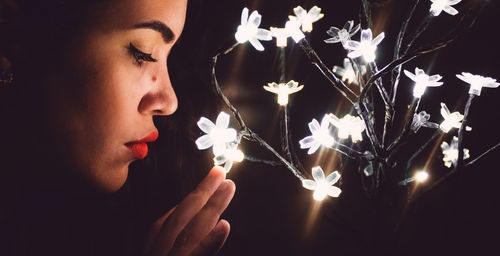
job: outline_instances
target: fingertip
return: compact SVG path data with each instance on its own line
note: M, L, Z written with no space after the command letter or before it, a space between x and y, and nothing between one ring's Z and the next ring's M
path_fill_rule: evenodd
M226 173L225 169L220 166L214 166L209 173L209 175L216 175L218 177L222 177L220 178L225 179L226 175Z
M228 194L231 194L231 198L234 194L236 189L236 185L235 184L232 180L226 179L224 182L226 185L227 186L226 189L228 192Z
M223 233L227 233L227 235L230 231L230 224L227 220L223 219L221 219L218 223L216 227L217 230L218 228L217 232Z

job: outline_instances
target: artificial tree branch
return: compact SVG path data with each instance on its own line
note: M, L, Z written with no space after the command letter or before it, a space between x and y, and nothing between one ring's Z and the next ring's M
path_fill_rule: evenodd
M467 125L467 120L472 103L476 96L475 94L470 94L469 96L465 107L464 116L463 120L458 132L458 146L457 144L458 156L457 163L455 169L455 171L460 170L463 164L463 159L464 155L463 150L463 139L465 131Z

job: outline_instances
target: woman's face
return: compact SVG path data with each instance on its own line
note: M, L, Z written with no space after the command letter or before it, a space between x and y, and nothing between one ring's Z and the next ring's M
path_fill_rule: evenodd
M50 128L52 136L57 136L55 157L62 157L66 166L75 171L80 178L102 190L115 191L123 185L128 175L128 167L131 162L146 157L147 147L145 143L155 139L157 131L153 123L153 115L171 115L177 109L177 99L171 84L167 67L167 58L173 45L180 35L184 25L187 0L124 0L118 1L95 14L92 22L71 45L71 52L63 68L50 78L48 107L54 126Z

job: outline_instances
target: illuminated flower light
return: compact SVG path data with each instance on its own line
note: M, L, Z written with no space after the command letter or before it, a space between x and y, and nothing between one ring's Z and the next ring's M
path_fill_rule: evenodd
M326 43L336 43L340 42L344 47L354 34L356 34L360 29L360 24L358 24L355 28L354 25L354 21L347 21L342 30L338 28L332 26L326 33L332 37L323 41Z
M276 41L277 47L284 48L287 46L287 40L290 35L287 29L285 28L270 27L271 35L276 38Z
M424 182L428 179L429 175L427 171L423 170L419 170L421 171L416 172L413 176L408 178L404 180L399 182L399 185L403 185L404 186L408 184L409 183L416 181L420 183Z
M307 12L305 9L300 6L297 6L297 7L293 9L298 21L301 25L303 33L304 32L311 32L313 28L312 29L312 24L325 16L321 12L321 8L314 6Z
M460 128L464 116L459 113L458 111L451 113L447 107L444 103L441 103L441 115L443 116L444 120L439 126L442 131L446 133L447 133L453 128ZM465 130L469 131L473 128L471 128L467 126Z
M376 57L375 53L377 48L377 45L383 40L385 36L384 32L380 33L378 36L373 39L373 37L371 29L361 30L361 38L360 42L355 41L351 40L347 41L346 45L344 46L346 49L352 51L348 55L349 58L355 58L363 56L364 60L369 63L374 61Z
M290 37L297 43L305 37L304 33L301 31L300 26L301 28L301 24L298 20L297 17L293 16L289 16L289 20L287 21L285 25L285 29Z
M331 147L335 141L333 137L330 133L329 126L330 121L328 115L325 115L322 120L320 125L318 121L314 118L308 125L312 135L308 136L299 141L300 148L304 149L309 147L308 154L312 154L317 151L317 149L321 146Z
M443 159L444 165L449 168L453 165L455 167L458 159L458 137L454 136L450 144L444 141L441 145L442 152L444 156ZM470 157L469 150L465 148L463 150L464 155L463 159L466 159Z
M341 139L347 139L350 135L353 143L354 142L362 141L362 133L366 128L364 121L359 117L355 117L350 115L346 115L341 119L334 115L330 113L329 115L331 123L338 128L338 137Z
M443 11L451 15L455 15L459 13L455 8L451 7L453 5L457 4L462 1L460 0L429 0L432 2L431 6L430 11L433 16L437 16Z
M254 11L250 14L249 18L248 15L249 9L245 7L242 12L241 17L241 25L238 26L237 31L235 35L236 40L241 44L246 43L248 40L254 48L259 51L263 51L264 49L263 45L258 41L261 40L268 41L272 39L271 32L265 29L258 28L261 22L261 16L258 11Z
M341 175L336 171L330 174L325 178L325 175L321 167L317 166L317 167L312 168L312 175L315 180L306 179L302 180L302 184L304 188L314 191L313 196L314 200L320 201L324 199L327 195L333 197L337 197L341 194L341 189L333 185L340 179Z
M233 166L233 162L241 162L244 158L244 153L240 150L237 149L238 144L233 142L229 143L229 147L228 148L223 155L218 156L214 157L214 165L219 166L224 165L223 169L224 168L226 172L229 172L232 166Z
M413 92L414 97L419 98L423 95L427 87L436 87L440 86L444 83L438 81L443 77L439 75L434 75L430 76L425 73L422 69L416 68L415 69L415 74L412 73L406 70L404 70L404 72L409 78L415 82L415 84Z
M355 72L351 62L348 58L345 58L343 63L344 67L334 66L332 70L337 75L341 76L342 80L348 82L346 83L358 85L359 83ZM364 74L366 71L366 67L364 66L360 66L362 72L360 73Z
M201 117L197 124L200 129L207 134L198 138L195 142L199 150L203 150L213 146L213 152L216 157L221 156L225 154L227 148L227 144L236 140L237 133L235 129L228 127L230 120L230 115L224 112L220 112L216 120L215 124L211 121L205 117Z
M497 88L500 84L495 81L497 80L489 77L485 77L478 75L474 75L470 73L465 72L461 72L463 73L455 75L460 79L470 84L469 94L480 96L481 90L483 87L492 88Z
M434 128L439 128L439 125L435 123L427 121L430 119L430 114L429 114L424 111L419 112L421 113L415 114L414 113L414 117L412 121L411 128L414 133L417 133L418 131L421 127Z
M303 85L299 86L298 87L299 83L293 80L292 80L287 83L282 83L278 84L274 82L270 83L268 83L268 86L263 86L264 89L270 92L274 93L278 95L278 103L283 106L288 104L288 95L295 93L299 91L303 88Z

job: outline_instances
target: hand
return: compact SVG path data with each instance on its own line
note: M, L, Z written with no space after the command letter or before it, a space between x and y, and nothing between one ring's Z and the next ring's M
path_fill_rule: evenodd
M229 234L230 226L226 220L219 220L219 217L228 205L234 194L235 190L235 186L233 182L229 180L225 180L225 171L219 167L214 167L194 191L185 197L183 201L157 220L152 226L146 246L145 255L151 256L196 255L214 255L218 252L225 242Z

